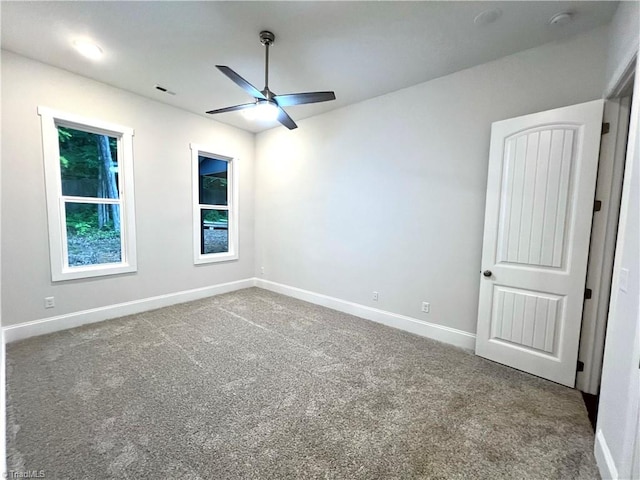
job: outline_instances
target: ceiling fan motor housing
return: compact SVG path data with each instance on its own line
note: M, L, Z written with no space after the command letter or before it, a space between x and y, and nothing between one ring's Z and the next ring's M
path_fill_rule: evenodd
M272 32L264 30L266 31L261 31L259 36L260 38L260 42L265 46L269 46L273 44L275 39L275 35Z

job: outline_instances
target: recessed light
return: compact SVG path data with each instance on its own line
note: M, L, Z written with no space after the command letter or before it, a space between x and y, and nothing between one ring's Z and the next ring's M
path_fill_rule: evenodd
M102 50L99 46L92 42L88 40L74 40L73 43L73 47L82 55L88 58L93 60L97 60L101 58L103 54Z
M498 8L489 9L484 11L479 14L474 18L474 22L476 25L483 26L494 22L502 15L502 11Z
M551 17L549 21L549 25L559 26L563 26L569 23L573 20L573 13L569 12L560 12Z

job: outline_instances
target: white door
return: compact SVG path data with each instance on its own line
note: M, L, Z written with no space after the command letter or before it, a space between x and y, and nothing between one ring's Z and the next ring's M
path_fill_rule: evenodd
M603 101L600 100L497 122L492 124L486 204L476 348L475 354L571 387L575 385L575 380L591 226L602 123Z

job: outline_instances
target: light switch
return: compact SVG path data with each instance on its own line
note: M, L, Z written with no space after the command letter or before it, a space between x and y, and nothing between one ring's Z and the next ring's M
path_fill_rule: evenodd
M619 289L624 292L626 293L628 289L629 271L629 270L625 268L621 268L620 270L619 277Z

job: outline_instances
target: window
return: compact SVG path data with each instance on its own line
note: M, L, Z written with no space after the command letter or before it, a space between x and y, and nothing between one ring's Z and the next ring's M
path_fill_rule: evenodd
M52 280L57 281L131 272L136 271L135 232L133 185L132 129L39 107L37 112L41 117L47 202Z
M238 259L238 247L237 178L236 169L238 160L233 158L213 153L213 149L191 144L192 156L193 188L194 264L233 260Z

